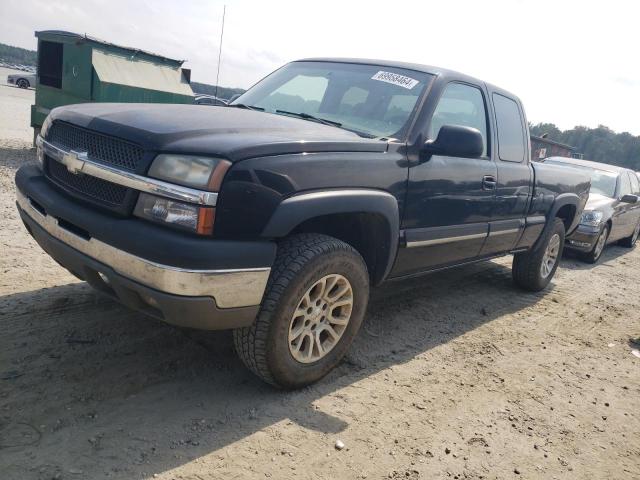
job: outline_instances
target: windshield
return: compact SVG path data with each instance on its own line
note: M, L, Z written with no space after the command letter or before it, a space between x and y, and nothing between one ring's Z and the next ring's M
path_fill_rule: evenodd
M312 121L325 121L368 137L403 138L420 96L433 77L432 75L411 70L382 66L324 62L293 62L274 72L237 99L231 104L263 109L267 112L285 115L294 115Z
M615 173L584 166L562 162L552 161L546 162L549 163L568 166L586 171L591 177L591 184L590 193L600 194L614 199L617 183L617 179L618 175Z

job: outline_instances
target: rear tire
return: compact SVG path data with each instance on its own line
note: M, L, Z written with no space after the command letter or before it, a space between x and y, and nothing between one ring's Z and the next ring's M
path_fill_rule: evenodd
M640 235L640 221L639 221L632 235L621 240L619 242L620 245L627 248L633 248L635 245Z
M344 356L357 333L364 318L369 296L369 278L366 265L359 253L348 244L332 237L318 234L300 234L285 239L279 246L277 256L268 282L261 309L254 323L249 327L233 330L234 344L239 357L250 370L264 381L280 388L289 389L299 388L316 382L332 370ZM329 335L328 322L334 334ZM343 289L346 293L339 296Z
M581 255L582 260L588 263L593 264L597 263L601 256L606 246L607 241L610 231L608 225L605 225L602 229L591 251Z
M19 88L21 88L25 89L29 88L30 84L26 79L19 79L16 84Z
M551 228L545 229L544 235L537 243L532 250L514 255L512 267L512 274L514 282L519 287L529 291L541 291L547 286L555 274L559 264L563 252L565 235L565 226L561 219L555 218Z

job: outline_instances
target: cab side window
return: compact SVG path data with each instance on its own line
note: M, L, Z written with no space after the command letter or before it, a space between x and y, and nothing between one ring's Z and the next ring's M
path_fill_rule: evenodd
M483 157L487 155L487 119L485 103L482 92L479 88L464 84L456 83L450 83L445 89L433 114L428 133L428 139L436 140L441 127L445 125L457 125L471 127L479 130L483 138Z
M514 162L522 162L525 155L525 137L521 114L518 105L515 101L500 94L493 93L493 102L495 110L498 138L498 152L500 160Z

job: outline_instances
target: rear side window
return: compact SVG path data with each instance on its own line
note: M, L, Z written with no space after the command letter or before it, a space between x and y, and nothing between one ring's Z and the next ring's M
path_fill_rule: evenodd
M429 139L436 139L442 126L447 125L457 125L471 127L479 130L482 135L484 148L482 156L487 156L487 118L484 100L481 90L479 88L464 84L454 83L450 83L445 89L433 114L429 129Z
M525 153L525 140L521 114L517 103L513 100L502 95L494 93L493 100L496 116L498 139L498 148L499 158L504 161L517 162L523 162Z
M632 193L638 195L640 192L640 182L636 174L632 172L629 172L629 176L631 181Z
M47 41L40 41L38 53L38 72L40 84L60 89L62 85L63 46L62 43Z

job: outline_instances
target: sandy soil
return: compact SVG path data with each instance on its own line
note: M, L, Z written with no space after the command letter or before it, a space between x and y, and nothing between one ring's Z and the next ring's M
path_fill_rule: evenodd
M578 478L640 479L640 359L632 355L629 337L640 335L639 283L640 252L611 246L596 267L565 258L549 290L539 294L524 294L511 286L509 258L390 285L374 290L365 325L344 363L319 384L294 393L277 392L248 374L234 354L229 332L201 332L176 328L131 312L92 291L50 260L27 235L14 209L13 175L18 166L33 159L29 128L7 135L7 118L28 118L29 97L14 103L12 90L0 87L0 194L0 479L283 479ZM334 446L338 439L346 445L340 452Z

